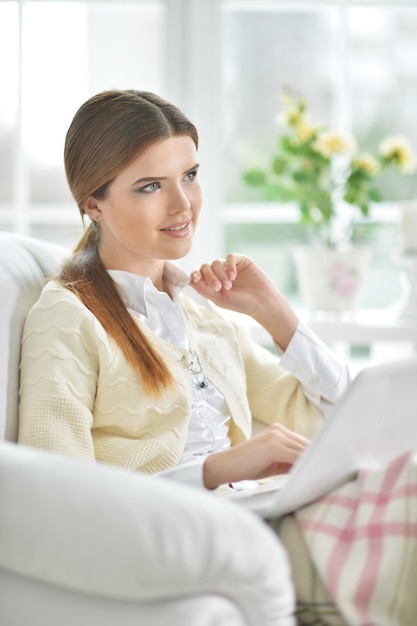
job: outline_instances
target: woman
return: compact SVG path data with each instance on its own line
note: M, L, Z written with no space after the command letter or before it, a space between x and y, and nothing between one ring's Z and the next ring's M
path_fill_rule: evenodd
M190 250L202 203L197 160L198 136L195 128L179 109L151 93L132 91L108 91L91 98L77 112L67 134L64 155L68 182L83 217L87 215L91 221L73 254L54 281L49 282L27 318L23 340L19 442L74 456L112 463L143 472L168 472L187 482L202 483L208 489L246 479L257 479L285 471L296 459L320 425L327 406L335 402L348 384L348 371L318 339L302 325L284 297L254 263L245 257L231 254L192 273L191 280L170 261L184 257ZM281 360L251 342L246 333L225 319L209 302L250 315L270 333L281 355ZM270 426L251 439L251 416ZM189 283L195 297L183 293Z
M202 202L198 179L197 130L179 109L151 93L132 91L107 91L92 98L79 108L67 133L64 158L68 182L83 218L91 220L74 252L44 289L27 317L22 343L19 442L75 457L119 465L132 470L167 476L210 489L282 473L295 461L323 421L325 412L346 389L349 378L346 366L299 321L286 299L251 260L235 254L202 266L189 277L172 262L189 253ZM245 331L223 317L218 307L249 314L271 334L280 357L255 344ZM251 438L252 416L267 425L266 429ZM289 541L300 546L299 535Z

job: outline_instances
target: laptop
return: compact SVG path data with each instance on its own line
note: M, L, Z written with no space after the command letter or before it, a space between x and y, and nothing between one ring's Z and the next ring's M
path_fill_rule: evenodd
M265 518L270 518L292 512L326 494L350 478L354 477L360 469L383 466L394 458L411 449L417 449L417 358L372 365L359 372L341 399L328 416L325 423L293 466L287 475L249 489L230 491L222 497L237 502Z

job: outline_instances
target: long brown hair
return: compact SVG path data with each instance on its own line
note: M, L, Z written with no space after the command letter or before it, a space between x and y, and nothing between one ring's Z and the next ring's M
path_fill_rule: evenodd
M100 199L105 198L110 184L119 173L151 145L172 136L185 135L191 137L198 149L198 135L195 127L179 109L153 93L130 90L113 90L97 94L82 105L75 115L66 136L64 157L67 180L73 196L77 203L83 220L85 203L90 196ZM57 279L63 286L72 291L97 318L105 329L113 338L138 374L146 390L156 394L173 383L171 375L164 361L147 339L127 310L111 278L99 258L99 227L92 221L85 230L72 255L63 265Z

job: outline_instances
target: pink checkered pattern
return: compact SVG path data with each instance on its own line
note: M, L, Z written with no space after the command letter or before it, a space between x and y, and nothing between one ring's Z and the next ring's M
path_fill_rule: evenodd
M347 625L362 626L417 626L417 452L405 454L395 459L386 468L361 471L357 478L336 489L332 493L297 512L296 516L315 566L340 613L345 617Z

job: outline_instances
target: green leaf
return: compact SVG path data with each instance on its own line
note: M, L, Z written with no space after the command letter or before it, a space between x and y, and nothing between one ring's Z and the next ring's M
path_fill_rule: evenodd
M353 189L348 189L345 193L343 197L344 201L350 204L355 204L357 201L357 191Z
M370 201L377 202L381 202L382 198L382 196L380 192L377 189L373 188L369 190L368 194Z
M292 142L291 138L287 136L283 136L280 141L281 147L284 153L288 153L292 155L293 155L298 153L298 147Z
M266 184L267 178L265 172L261 170L257 169L253 169L244 173L243 177L244 181L250 185L255 186L262 186Z
M312 217L310 212L310 208L307 203L302 202L299 206L301 214L301 221L303 224L307 224L314 223L314 221Z
M264 193L266 200L267 200L285 203L288 202L296 201L296 197L295 197L292 189L287 187L276 184L269 184L264 188Z
M272 169L273 173L277 175L281 175L284 171L285 172L288 166L288 160L283 157L278 156L273 159L272 164Z

